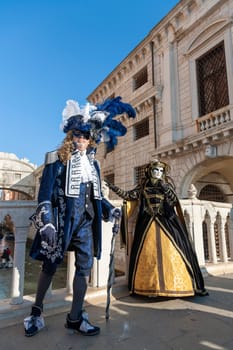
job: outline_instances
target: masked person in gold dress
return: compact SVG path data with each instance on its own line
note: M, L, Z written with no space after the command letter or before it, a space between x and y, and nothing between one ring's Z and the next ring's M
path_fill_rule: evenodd
M148 296L181 297L192 296L196 294L203 296L208 294L204 286L204 282L192 240L185 224L184 218L174 185L168 174L169 168L168 164L158 160L154 160L147 166L144 177L140 184L134 189L127 191L122 190L118 187L112 184L107 182L108 187L112 190L119 196L124 199L122 225L122 233L126 238L127 225L128 219L127 209L134 204L137 210L137 214L132 245L130 255L128 277L128 287L131 293Z

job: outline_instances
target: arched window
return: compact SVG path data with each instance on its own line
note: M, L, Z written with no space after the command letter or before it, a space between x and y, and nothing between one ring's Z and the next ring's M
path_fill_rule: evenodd
M216 186L211 184L212 185L208 185L204 186L200 192L199 197L200 200L205 200L219 202L226 202L226 198L223 192Z

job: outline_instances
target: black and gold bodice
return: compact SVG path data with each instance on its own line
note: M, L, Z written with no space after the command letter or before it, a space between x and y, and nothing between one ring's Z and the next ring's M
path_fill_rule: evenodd
M156 214L164 215L168 207L172 207L176 204L178 200L173 186L171 183L158 180L153 183L149 180L146 180L143 184L139 185L133 189L128 191L125 191L119 188L119 187L107 182L108 187L120 197L127 201L133 201L137 200L141 197L143 204L143 210L147 212L151 215L158 215Z

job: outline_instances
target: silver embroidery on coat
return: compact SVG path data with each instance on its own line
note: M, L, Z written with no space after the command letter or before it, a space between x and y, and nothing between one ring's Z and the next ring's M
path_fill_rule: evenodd
M66 176L65 195L69 197L79 197L80 193L80 185L82 181L82 180L81 158L79 152L75 152L71 157L71 158L67 163ZM93 158L91 156L87 155L89 161L91 166L92 179L93 185L94 194L94 198L99 199L101 199L100 181L95 167L94 164Z

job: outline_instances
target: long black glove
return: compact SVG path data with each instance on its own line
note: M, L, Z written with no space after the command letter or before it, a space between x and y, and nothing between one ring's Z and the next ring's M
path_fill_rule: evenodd
M177 202L177 196L174 189L170 183L159 180L159 185L160 187L163 191L165 196L165 198L167 202L170 206L174 206Z
M106 186L107 186L121 198L125 200L131 201L136 200L139 198L140 192L140 185L139 185L135 188L131 190L127 191L122 190L122 189L115 185L111 183L106 180L104 180Z

